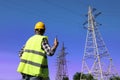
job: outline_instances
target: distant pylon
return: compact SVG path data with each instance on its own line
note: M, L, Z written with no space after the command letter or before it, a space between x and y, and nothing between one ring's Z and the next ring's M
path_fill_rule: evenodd
M66 58L67 52L66 54L64 44L63 42L62 48L60 52L59 54L58 52L57 59L57 71L55 80L68 80L65 78L70 78L68 77L67 64Z
M96 24L95 17L97 17L100 13L101 15L101 12L97 13L98 14L93 15L94 9L92 9L89 5L88 16L87 14L88 18L88 21L87 21L83 24L88 26L84 28L88 29L87 30L86 42L84 51L84 55L82 60L82 64L81 75L80 80L84 80L82 78L82 74L89 74L93 75L94 79L99 80L109 80L110 77L118 74L117 73L117 72L110 71L114 68L112 64L112 58L111 58L107 49L100 33L98 29L99 24L97 22Z

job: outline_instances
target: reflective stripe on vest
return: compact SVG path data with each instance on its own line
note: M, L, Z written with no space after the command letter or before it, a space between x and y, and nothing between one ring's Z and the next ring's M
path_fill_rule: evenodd
M21 58L21 62L32 65L38 67L44 68L48 68L48 65L44 65L30 61L22 59Z
M45 58L47 58L47 56L43 53L33 50L25 49L24 52L33 53L33 54L37 54L44 57Z

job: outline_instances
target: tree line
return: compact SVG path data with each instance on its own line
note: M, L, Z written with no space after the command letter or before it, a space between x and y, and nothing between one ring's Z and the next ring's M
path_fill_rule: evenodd
M80 72L76 72L73 76L73 80L80 80L80 76L82 80L97 80L95 79L94 78L91 74L82 74L82 78L81 76L81 73ZM110 77L110 79L108 80L120 80L120 76L114 76ZM63 80L69 80L69 78L68 77L64 77Z

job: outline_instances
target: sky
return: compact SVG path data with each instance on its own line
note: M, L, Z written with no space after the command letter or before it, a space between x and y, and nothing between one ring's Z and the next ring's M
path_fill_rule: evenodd
M46 27L46 31L45 36L46 34L49 38L49 43L52 47L54 39L57 35L59 41L59 45L56 51L54 56L48 58L49 64L50 78L51 80L55 80L57 66L56 65L57 53L59 53L61 49L62 45L63 42L66 48L66 53L68 53L67 57L68 74L70 78L70 80L72 80L74 74L81 71L81 67L82 63L81 63L84 51L86 36L87 30L83 28L83 24L87 19L88 18L84 16L88 13L88 7L90 6L97 9L97 11L101 11L102 13L101 15L97 17L96 21L100 23L103 25L99 27L100 32L108 50L113 60L113 63L119 73L120 73L120 64L119 60L120 52L119 45L120 47L120 36L119 38L120 30L120 8L119 10L120 4L119 6L120 2L119 0L0 0L0 64L1 62L0 69L0 80L20 80L21 76L16 70L18 66L20 60L18 56L19 51L25 43L30 36L34 35L34 26L38 21L42 21L45 23Z

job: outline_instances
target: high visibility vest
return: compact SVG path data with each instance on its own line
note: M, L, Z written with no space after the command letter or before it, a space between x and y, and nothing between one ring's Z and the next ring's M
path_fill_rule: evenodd
M41 45L42 43L43 38L46 38L47 40L47 36L35 35L31 37L30 37L26 43L24 49L21 59L20 63L17 70L18 72L26 74L33 76L46 78L49 77L48 66L47 57L45 51L43 50Z

